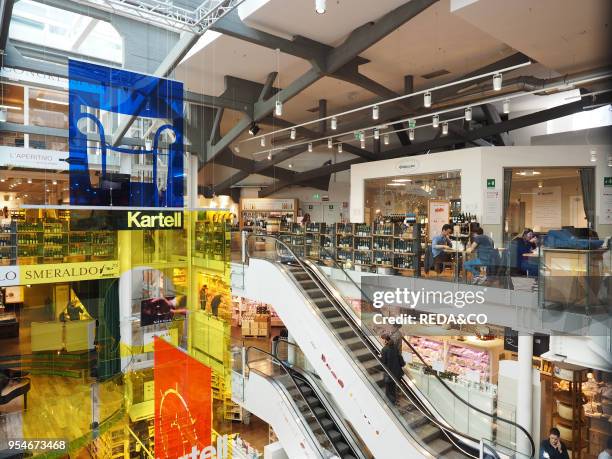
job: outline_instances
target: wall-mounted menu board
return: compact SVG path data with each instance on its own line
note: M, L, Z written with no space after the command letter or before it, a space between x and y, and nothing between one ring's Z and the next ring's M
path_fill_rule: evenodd
M445 200L430 200L428 203L428 240L431 240L435 235L440 234L443 225L449 223L450 219L450 202Z

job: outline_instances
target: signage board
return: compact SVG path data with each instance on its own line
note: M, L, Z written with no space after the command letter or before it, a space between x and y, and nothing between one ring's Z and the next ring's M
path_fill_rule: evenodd
M117 260L105 261L73 263L32 265L23 265L19 267L19 276L21 285L68 282L119 277L120 273L119 264Z
M19 168L38 169L64 171L68 169L68 160L69 153L65 152L52 150L5 146L0 146L0 167L10 167Z
M409 172L418 169L419 165L419 164L418 160L414 159L406 159L408 160L404 160L397 164L396 168L401 171L404 172Z
M495 188L496 184L496 180L491 178L490 178L486 180L486 184L487 188Z
M450 202L442 200L430 200L428 204L428 237L430 241L435 235L440 234L444 224L448 224L450 219Z
M20 285L19 266L0 266L0 287L9 286Z
M184 218L182 211L135 211L127 211L118 222L118 229L133 230L147 229L148 230L154 229L161 230L182 229Z
M154 382L155 394L154 398L155 414L154 422L155 432L155 456L159 458L168 458L213 457L213 454L223 457L212 444L212 370L187 354L157 336L154 340Z

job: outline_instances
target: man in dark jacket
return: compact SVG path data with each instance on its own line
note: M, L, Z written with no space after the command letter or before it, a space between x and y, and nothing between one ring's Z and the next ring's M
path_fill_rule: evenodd
M397 379L401 379L403 375L403 367L405 364L401 355L390 336L386 334L382 336L384 343L381 353L381 360L387 369L389 373L396 377ZM392 403L397 404L396 384L394 380L386 373L384 377L386 395Z
M564 446L560 439L560 431L554 427L549 430L549 438L545 440L541 443L539 459L569 459L568 449Z

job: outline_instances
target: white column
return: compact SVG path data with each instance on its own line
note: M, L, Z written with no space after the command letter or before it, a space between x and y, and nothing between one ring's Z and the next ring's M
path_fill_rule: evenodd
M533 354L533 335L519 331L518 344L518 376L517 395L516 422L531 434L533 425L532 421L533 403L533 366L532 362ZM522 453L530 454L530 444L523 432L517 429L516 435L517 443L517 450Z
M193 209L198 207L198 166L199 164L197 155L188 155L189 163L187 170L187 187L188 201L186 204L189 209Z

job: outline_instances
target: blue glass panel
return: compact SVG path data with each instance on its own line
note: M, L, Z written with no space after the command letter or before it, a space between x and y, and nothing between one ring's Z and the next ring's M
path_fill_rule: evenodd
M110 205L160 207L183 207L184 174L183 153L183 86L180 82L85 62L69 60L69 121L70 203L74 205L101 206ZM89 108L125 115L161 120L160 127L151 133L151 150L133 149L125 145L114 145L109 132L105 133L103 124ZM107 170L107 155L111 150L124 155L144 154L152 156L152 182L132 182L130 173ZM101 141L98 148L102 165L90 171L88 156L87 135L79 129L79 121L85 117L97 126L95 140ZM175 140L168 146L167 179L164 184L158 184L159 152L160 135L167 130L173 131ZM81 128L86 123L81 120Z

